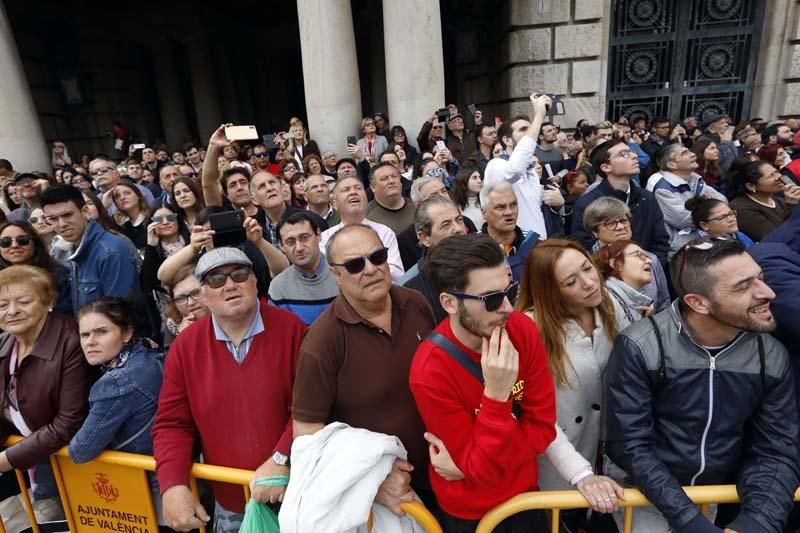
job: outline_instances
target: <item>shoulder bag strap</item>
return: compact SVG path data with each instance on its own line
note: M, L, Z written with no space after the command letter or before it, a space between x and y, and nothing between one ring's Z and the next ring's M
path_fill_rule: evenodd
M446 352L452 357L475 378L482 384L484 383L481 366L476 363L462 350L449 339L442 335L436 332L431 332L425 339L430 341Z

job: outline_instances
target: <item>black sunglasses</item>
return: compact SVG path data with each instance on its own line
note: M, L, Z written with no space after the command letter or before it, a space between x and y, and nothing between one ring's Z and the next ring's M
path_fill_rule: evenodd
M171 222L175 222L177 219L177 215L173 213L171 213L171 214L155 216L152 217L152 221L158 223Z
M249 267L241 267L230 272L224 273L215 273L207 275L203 281L208 286L213 289L217 289L222 287L226 284L228 276L236 283L244 283L249 277L252 271Z
M331 266L343 266L349 274L356 274L360 273L365 269L367 260L376 267L385 264L388 259L388 248L384 247L373 252L366 256L357 257L347 260L342 263L330 263Z
M259 158L263 158L268 156L268 154L267 152L264 152L260 153L254 153L253 156Z
M482 295L475 295L457 292L448 293L460 299L470 299L482 301L487 312L493 312L499 309L507 297L512 307L515 303L519 287L519 282L513 282L504 290Z
M15 240L18 246L26 246L32 242L31 236L26 236L22 236L14 237L6 237L0 238L0 248L8 248L12 246Z

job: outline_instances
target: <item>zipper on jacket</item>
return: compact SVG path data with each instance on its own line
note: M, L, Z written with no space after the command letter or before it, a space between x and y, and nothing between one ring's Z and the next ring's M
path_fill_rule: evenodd
M694 486L697 479L705 470L706 460L706 442L712 421L714 404L713 399L713 378L716 365L715 362L715 357L712 357L709 352L705 350L709 357L709 402L708 417L701 441L701 458L700 469L691 479L690 485Z

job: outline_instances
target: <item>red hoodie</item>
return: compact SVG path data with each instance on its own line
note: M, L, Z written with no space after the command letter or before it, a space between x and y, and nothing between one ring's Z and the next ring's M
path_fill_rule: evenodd
M538 479L537 456L544 452L555 437L556 410L553 381L546 364L546 354L535 323L524 314L513 312L505 328L519 355L519 375L511 397L522 407L519 421L512 414L512 401L500 402L484 396L484 386L447 353L429 341L421 343L414 356L410 373L410 386L427 430L441 439L464 476L464 480L447 482L429 466L431 484L441 508L449 514L462 519L475 520L499 504L520 493L537 489ZM445 320L434 330L452 341L479 365L481 354L466 347L457 340L451 329L449 320Z

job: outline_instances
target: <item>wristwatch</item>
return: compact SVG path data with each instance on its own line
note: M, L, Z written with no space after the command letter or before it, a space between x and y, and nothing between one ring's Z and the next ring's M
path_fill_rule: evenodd
M289 457L280 453L280 452L275 451L272 456L272 458L275 463L280 466L288 466L289 462Z

